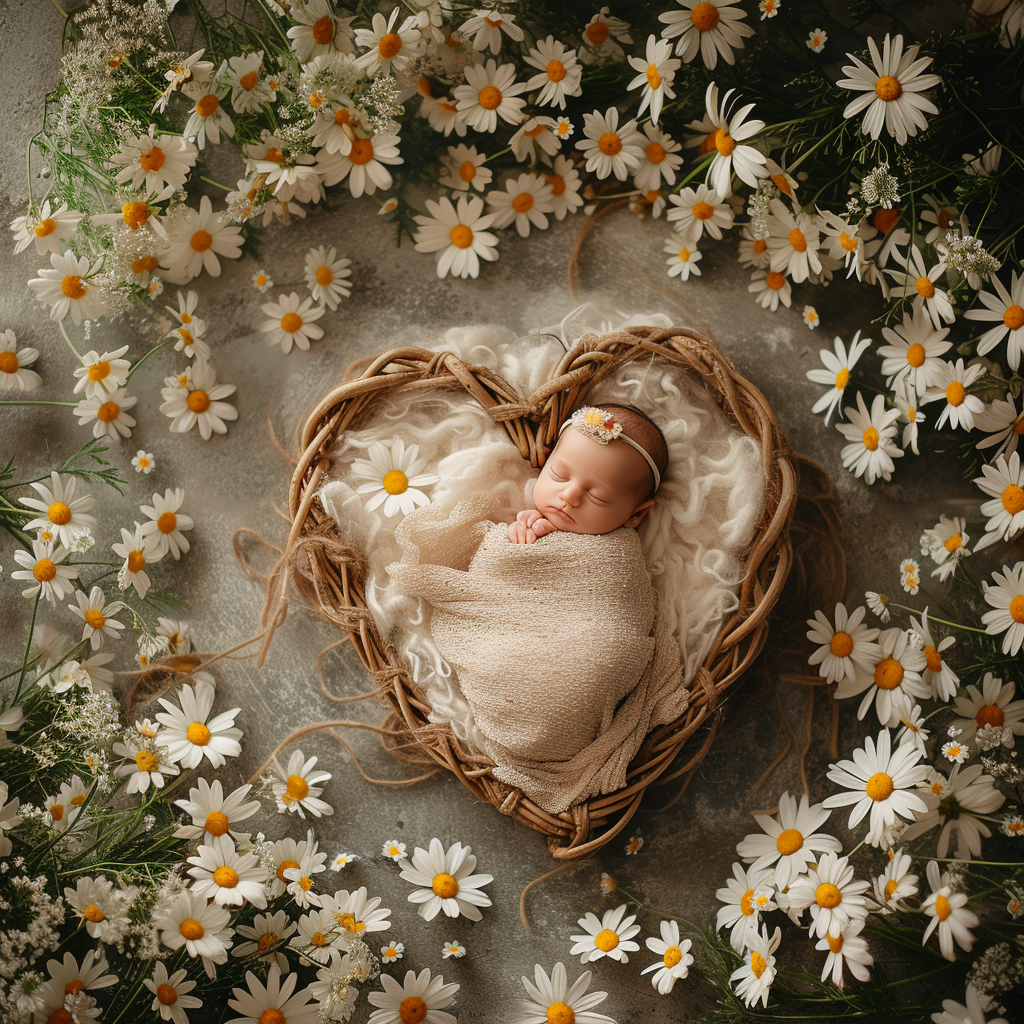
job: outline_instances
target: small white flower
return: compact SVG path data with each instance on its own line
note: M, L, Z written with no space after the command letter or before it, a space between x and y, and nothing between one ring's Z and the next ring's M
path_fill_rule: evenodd
M39 354L35 348L26 347L18 348L14 330L6 329L0 332L0 391L7 390L32 391L40 387L43 380L37 372L26 368L35 362Z
M323 337L323 329L313 322L324 316L325 309L323 305L314 306L314 300L311 296L301 301L298 292L291 292L288 296L280 296L280 301L262 304L261 309L270 319L261 326L261 331L268 335L266 342L271 345L280 344L285 355L290 352L293 344L301 350L308 350L310 341Z
M153 454L140 448L130 462L137 472L147 475L155 469L156 463Z
M438 838L432 838L427 851L416 846L411 861L400 873L402 878L419 887L408 896L409 901L418 905L418 913L427 921L433 920L442 910L447 917L455 918L461 915L472 921L479 921L483 917L479 908L491 906L491 898L482 892L482 887L493 881L493 876L485 873L476 874L477 858L471 853L471 847L456 842L446 851Z
M443 959L450 959L448 958L461 959L466 955L466 947L460 944L457 940L446 942L442 948L441 954Z
M626 916L627 904L604 912L600 919L590 911L577 922L585 930L584 934L570 936L574 943L570 951L571 955L580 955L581 963L585 964L606 956L624 963L629 961L626 953L639 950L639 944L631 940L640 930L640 926L633 923L637 915Z
M418 459L418 445L411 445L407 450L403 438L396 438L389 444L374 442L367 451L369 459L354 459L351 470L353 477L360 482L356 488L356 495L370 495L365 506L368 512L383 506L382 513L389 517L399 513L406 516L416 508L429 504L429 497L420 489L436 483L439 479L436 474L422 473L427 461Z
M205 756L214 768L221 768L229 757L237 757L241 752L240 740L243 734L241 730L234 727L234 719L240 709L234 708L211 717L215 688L211 682L197 676L194 686L182 686L178 695L180 707L161 697L159 702L165 710L154 717L166 728L161 738L167 747L171 759L189 768L197 768Z
M313 770L317 760L316 755L306 760L301 750L295 750L291 755L286 767L283 771L278 768L278 781L273 782L273 790L279 812L298 812L300 817L305 818L305 810L317 817L333 815L334 811L332 807L320 798L324 783L333 777L330 773Z

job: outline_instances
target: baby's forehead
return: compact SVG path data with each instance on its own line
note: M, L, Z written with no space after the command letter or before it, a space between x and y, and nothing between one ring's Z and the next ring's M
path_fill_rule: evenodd
M618 440L604 444L578 433L574 428L568 428L560 436L548 460L549 464L554 460L606 480L611 486L618 488L630 485L630 481L624 474L624 467L633 467L635 458L639 458L630 446Z

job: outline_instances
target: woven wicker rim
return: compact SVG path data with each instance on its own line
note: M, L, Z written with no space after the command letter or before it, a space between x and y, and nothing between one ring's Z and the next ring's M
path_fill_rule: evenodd
M633 327L610 335L585 335L561 360L551 380L525 399L491 369L466 364L452 353L401 347L349 366L344 382L320 402L303 425L300 457L291 482L288 505L292 524L288 548L301 543L306 556L296 564L295 578L301 592L348 634L362 661L377 681L379 698L390 713L382 735L391 737L393 747L412 742L436 764L452 772L467 788L502 812L547 835L551 855L563 861L587 856L619 833L633 816L648 784L680 778L692 771L707 752L721 716L720 697L752 664L765 642L770 611L778 599L793 561L789 530L797 498L797 474L792 453L764 396L735 370L709 339L688 328ZM463 749L450 728L428 722L430 706L408 670L384 644L362 594L365 563L360 553L316 541L337 536L334 520L315 497L331 464L330 452L344 431L371 418L377 402L400 391L442 389L468 392L504 428L524 459L539 468L556 442L559 425L595 384L624 364L655 355L698 376L734 424L759 444L764 475L765 505L747 561L737 608L722 625L692 685L690 704L680 719L651 731L630 766L625 786L554 815L521 794L491 777L491 760ZM709 734L682 765L673 765L687 740L706 722Z

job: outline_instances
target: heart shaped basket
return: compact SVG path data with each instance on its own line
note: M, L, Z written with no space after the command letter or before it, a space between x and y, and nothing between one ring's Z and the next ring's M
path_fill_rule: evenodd
M553 857L565 861L587 856L619 833L630 820L650 783L682 778L694 769L707 752L721 716L720 696L743 675L765 644L769 614L778 600L793 561L790 527L797 498L797 463L764 396L738 374L710 340L687 328L633 327L605 336L586 335L562 358L550 380L525 399L493 370L468 364L451 353L401 347L349 366L344 382L323 399L306 420L301 437L301 453L289 489L291 526L286 552L270 582L264 620L267 632L263 650L286 609L289 578L316 609L346 632L377 685L377 693L389 713L380 734L397 758L431 762L452 772L473 793L506 814L545 834ZM335 521L316 498L340 434L373 419L375 404L401 390L462 390L473 397L505 429L524 460L539 468L553 447L562 422L595 384L621 366L653 355L684 368L702 382L733 424L758 443L764 475L764 508L748 555L737 608L724 621L692 684L690 703L681 718L651 730L630 766L625 785L617 791L591 799L557 815L549 813L491 775L492 760L463 748L449 727L429 721L430 706L407 667L386 647L366 604L363 589L367 564L362 553L340 543ZM698 746L676 764L685 744L704 724L708 727Z

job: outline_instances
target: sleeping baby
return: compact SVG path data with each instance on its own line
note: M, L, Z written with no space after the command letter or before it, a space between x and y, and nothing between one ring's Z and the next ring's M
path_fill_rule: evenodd
M521 791L546 811L557 814L591 797L623 787L628 766L652 727L673 721L685 710L689 696L683 686L679 646L658 614L657 599L635 529L651 509L668 460L667 447L658 427L636 408L611 406L580 408L562 425L558 440L534 485L532 508L520 512L511 524L493 521L502 514L496 497L481 494L449 505L429 505L407 516L395 533L404 555L386 571L406 594L423 598L431 608L430 630L437 647L454 670L494 764L493 777Z

